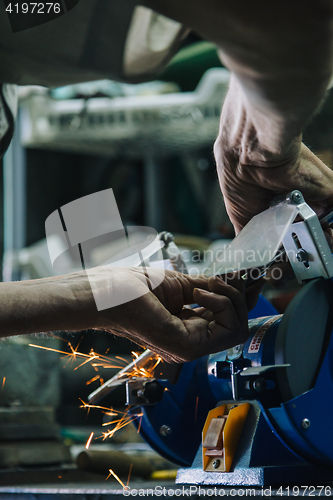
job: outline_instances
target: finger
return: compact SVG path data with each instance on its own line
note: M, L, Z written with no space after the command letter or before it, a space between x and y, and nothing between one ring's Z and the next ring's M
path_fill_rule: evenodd
M266 283L266 280L262 277L254 282L246 288L245 295L245 299L248 312L249 311L251 311L256 305L260 294L263 288Z
M239 290L232 286L227 284L219 277L215 276L209 280L209 288L212 292L228 297L231 301L243 329L247 330L248 323L247 314L247 309L244 292L245 290L245 285L244 281L239 279L233 282L241 289Z
M159 286L152 290L153 293L168 310L173 314L179 314L185 304L193 304L195 301L193 297L193 291L195 287L208 290L208 284L209 278L200 276L198 277L191 277L175 271L166 271L164 280L162 282Z
M214 276L210 278L208 283L209 291L219 294L223 294L229 298L233 301L239 301L243 298L245 287L245 281L238 276L237 273L233 273L227 276L223 279L218 276Z
M187 351L189 356L200 357L208 354L222 351L246 341L247 337L247 332L244 332L240 325L235 322L237 326L231 330L214 322L208 323L201 318L197 318L193 322L194 318L190 318L189 320L184 321L184 325L189 335L188 338L191 346Z
M198 316L199 317L204 317L204 316L208 311L203 307L197 307L195 308L190 308L192 309L184 308L183 308L181 312L177 315L179 318L184 320L185 319L194 315Z
M211 311L204 314L203 318L210 322L210 327L213 322L213 330L216 331L215 325L218 324L230 331L241 329L247 332L247 310L242 311L242 320L245 316L245 321L240 322L231 300L227 297L209 292L203 291L199 291L200 297L198 301Z
M195 298L194 300L193 292L195 288L198 288L209 291L209 278L203 276L199 276L195 277L188 275L180 275L179 279L182 286L184 305L191 304L195 303Z
M207 309L203 307L196 307L192 310L195 311L197 315L202 316L206 311L207 313Z
M228 297L212 292L208 292L204 290L197 290L195 291L195 295L199 304L201 305L207 310L214 314L218 314L226 310L228 306L233 303L231 301Z
M218 276L213 277L213 279L210 285L208 286L212 286L212 283L214 283L214 278L220 278L220 280L224 283L231 286L237 290L242 293L244 293L245 288L246 280L243 279L243 275L245 275L247 271L243 270L244 271L237 272L237 271Z

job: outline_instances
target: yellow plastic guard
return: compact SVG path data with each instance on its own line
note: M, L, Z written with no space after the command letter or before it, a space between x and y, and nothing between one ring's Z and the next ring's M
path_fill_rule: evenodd
M229 404L220 406L210 411L205 422L202 433L203 442L205 441L205 437L209 427L211 419L223 416L227 418L222 432L223 436L223 454L216 457L206 455L207 448L203 447L203 468L205 471L220 472L229 472L231 467L243 427L250 407L250 403L245 403L234 406Z

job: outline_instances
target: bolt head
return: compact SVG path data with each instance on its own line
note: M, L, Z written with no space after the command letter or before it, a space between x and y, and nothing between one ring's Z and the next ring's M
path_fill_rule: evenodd
M165 437L171 434L172 430L169 426L165 425L163 425L161 426L159 431L161 436Z
M308 262L308 255L306 251L307 250L301 249L297 252L296 257L299 262Z
M310 427L311 423L309 419L308 418L304 418L302 421L301 425L303 429L308 429Z
M160 233L160 240L164 242L166 246L173 241L174 241L174 237L172 233L164 231L165 232Z
M213 461L213 465L212 463L214 469L217 469L220 465L221 461L218 459L217 459Z
M259 393L264 393L267 388L267 384L266 380L262 377L258 377L253 383L253 389Z
M301 202L302 198L302 196L300 192L296 191L292 193L291 199L293 203L298 204Z

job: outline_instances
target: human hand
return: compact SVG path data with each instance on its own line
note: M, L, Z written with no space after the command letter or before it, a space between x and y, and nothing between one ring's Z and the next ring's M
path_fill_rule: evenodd
M112 283L113 293L117 293L117 288L124 294L124 287L133 292L133 288L146 293L138 298L127 303L98 312L98 328L123 336L157 353L165 360L171 362L179 362L190 361L208 354L224 350L245 341L248 334L247 309L241 281L237 281L237 288L226 284L219 278L196 278L176 272L166 271L164 281L152 291L148 291L147 278L142 268L96 268L96 272L109 273L109 279ZM149 268L149 280L150 284L161 277L162 270ZM184 305L198 303L200 307L196 309L184 309Z
M311 207L320 215L333 206L333 172L301 142L301 136L297 135L291 142L275 139L274 132L274 122L270 128L270 121L261 114L249 105L241 106L237 100L238 95L237 88L232 90L231 95L227 97L222 113L219 136L216 141L214 150L221 189L224 196L227 211L237 234L247 223L254 216L268 208L273 198L278 195L285 194L295 189L299 189ZM280 143L289 145L285 149L277 147Z
M268 208L273 198L278 195L285 194L295 189L301 191L306 201L316 212L319 216L333 206L333 172L302 143L299 155L286 163L272 167L266 167L251 165L241 165L237 159L230 156L220 143L216 145L215 151L220 182L228 214L237 234L247 223L254 216Z

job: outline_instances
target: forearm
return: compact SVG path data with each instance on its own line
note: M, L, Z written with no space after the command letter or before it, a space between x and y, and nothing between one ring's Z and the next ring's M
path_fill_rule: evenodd
M97 310L86 273L82 272L63 276L19 282L0 283L0 337L58 330L68 330L73 331L97 327Z
M216 43L220 50L222 60L237 78L241 88L237 98L242 99L245 111L254 121L253 125L259 136L267 134L267 118L270 127L274 129L273 138L269 146L273 152L289 152L295 137L299 136L303 128L322 100L330 78L332 65L332 2L328 0L305 0L301 2L256 0L185 0L181 2L161 0L145 0L145 4L189 26L199 32L203 37Z
M148 274L141 268L116 268L101 266L89 270L89 280L85 272L37 280L0 284L0 337L15 335L58 330L82 330L90 328L101 329L127 338L154 351L166 360L178 362L190 361L246 341L248 333L247 322L247 311L242 280L238 281L238 289L213 278L193 277L174 272L150 268ZM95 293L97 289L111 299L119 299L120 294L121 301L111 300L109 308L98 310L90 286L92 282L95 286ZM195 309L183 309L183 305L194 303L202 304L203 308ZM149 286L155 291L150 291Z

